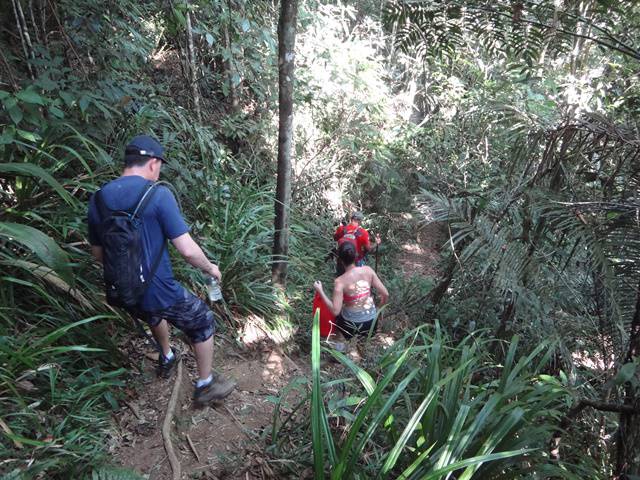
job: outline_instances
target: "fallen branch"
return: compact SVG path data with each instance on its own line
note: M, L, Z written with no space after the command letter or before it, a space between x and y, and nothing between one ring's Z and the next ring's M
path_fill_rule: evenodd
M560 460L560 454L559 452L562 433L569 427L573 419L583 410L588 407L601 411L623 413L631 415L640 414L640 409L628 404L618 404L581 399L569 410L560 423L559 430L555 432L552 438L550 446L550 458L553 460Z
M231 410L230 408L225 405L223 406L237 424L240 429L249 439L253 440L254 438L252 432L247 429L234 414Z
M10 427L0 418L0 426L5 433L10 436L14 436L14 434ZM19 441L15 439L12 439L14 446L18 449L19 449L23 448L23 444Z
M198 463L202 463L200 456L196 448L189 435L190 434L186 434L186 437L188 444L192 451L198 462Z
M128 401L123 402L127 405L137 419L142 420L144 420L138 409L135 405Z
M580 410L586 407L590 407L602 411L622 413L629 414L640 414L640 409L635 407L634 405L624 404L612 404L604 402L599 402L587 400L584 399L579 401L575 408L579 406L581 407Z
M174 385L168 406L162 429L162 434L164 445L172 470L174 480L180 480L181 476L181 465L174 451L170 436L171 432L171 424L179 393L182 376L182 360L179 358L177 368L177 373Z

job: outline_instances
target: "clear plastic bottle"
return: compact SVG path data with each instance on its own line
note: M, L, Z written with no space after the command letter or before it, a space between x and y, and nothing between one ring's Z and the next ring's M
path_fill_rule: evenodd
M222 300L222 294L219 283L215 277L209 277L207 280L207 287L208 297L211 302L216 302Z

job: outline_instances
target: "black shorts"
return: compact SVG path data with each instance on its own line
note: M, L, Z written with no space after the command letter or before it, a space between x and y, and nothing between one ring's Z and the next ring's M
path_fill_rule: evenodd
M335 319L335 323L338 329L343 335L348 340L357 335L367 335L371 332L372 336L377 331L377 323L376 318L368 321L355 323L344 319L340 313Z
M208 307L205 302L185 289L184 299L170 307L161 310L149 312L140 310L136 308L128 309L129 313L144 321L151 327L155 327L164 319L184 333L194 343L199 343L208 340L213 334L215 330L215 318L214 314Z

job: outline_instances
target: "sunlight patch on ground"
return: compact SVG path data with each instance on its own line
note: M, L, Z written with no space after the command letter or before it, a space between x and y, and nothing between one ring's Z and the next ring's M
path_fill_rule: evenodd
M605 370L614 368L615 362L613 358L606 358L605 360L599 352L576 351L571 354L573 362L579 367L587 368L587 369L604 371Z
M243 325L239 333L239 338L241 342L248 346L268 340L273 342L278 345L283 344L291 340L294 333L294 329L283 322L278 322L277 327L269 326L265 320L260 316L253 314L241 319L240 322Z
M284 364L284 357L274 350L270 352L269 356L267 358L263 372L263 379L267 379L273 376L279 376L285 374L287 370Z
M404 252L413 254L420 255L425 253L425 251L419 244L412 242L410 243L405 243L405 244L401 246L401 248Z
M383 335L382 333L378 335L378 339L380 343L386 347L390 347L391 346L395 343L395 339L392 335L384 334Z

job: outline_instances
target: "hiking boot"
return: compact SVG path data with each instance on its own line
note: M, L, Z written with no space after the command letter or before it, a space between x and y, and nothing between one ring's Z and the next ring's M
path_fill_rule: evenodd
M220 401L227 397L236 387L236 383L232 380L228 380L218 374L209 384L200 387L196 387L193 395L194 403L200 406L205 405L212 401Z
M166 379L168 379L176 368L177 363L180 358L180 354L173 349L171 349L174 354L173 358L167 361L163 354L159 354L158 365L156 371L157 376Z
M347 347L346 343L338 341L327 341L328 346L341 353L345 353L347 351Z

